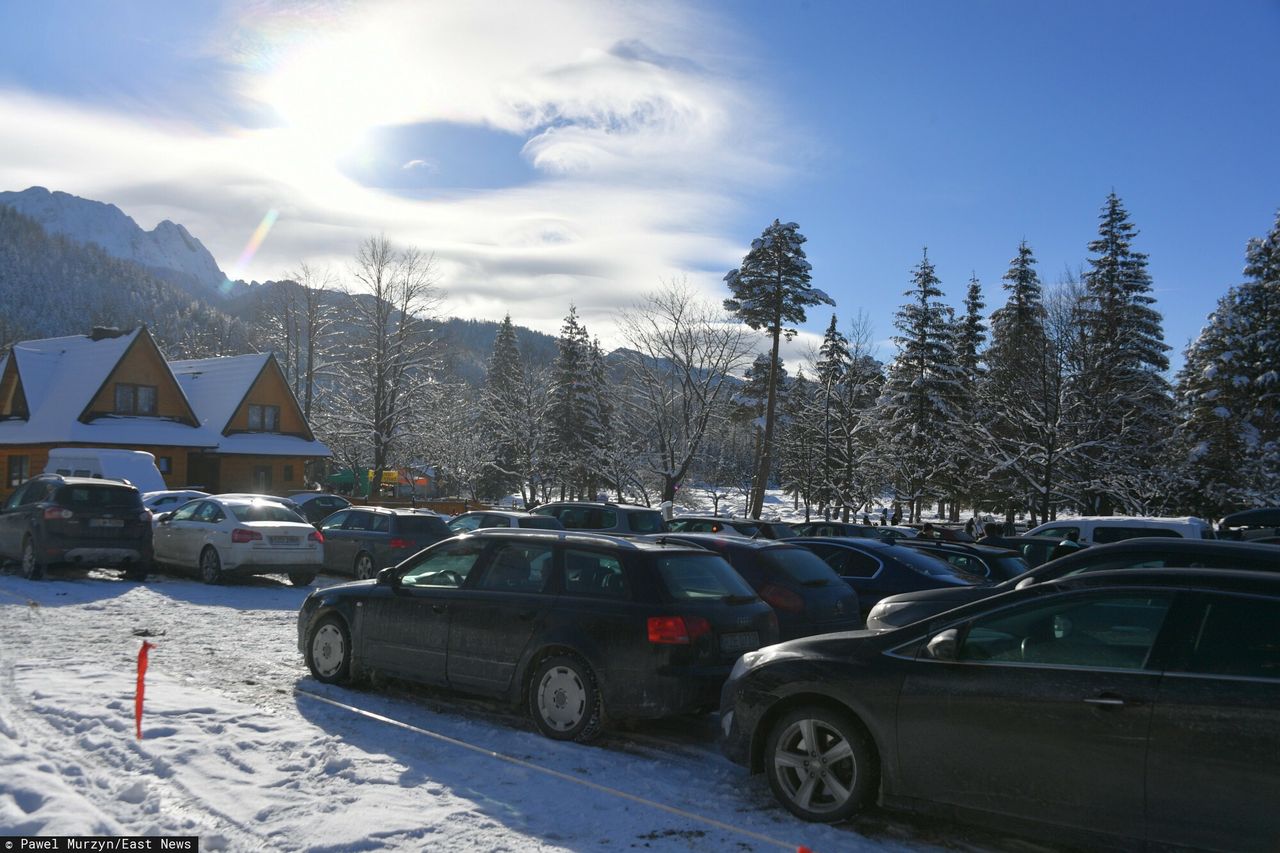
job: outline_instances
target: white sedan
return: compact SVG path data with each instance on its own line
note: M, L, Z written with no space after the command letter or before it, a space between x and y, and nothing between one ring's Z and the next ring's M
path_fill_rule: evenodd
M216 496L190 502L177 510L157 516L153 528L154 559L158 563L198 572L206 583L217 584L226 577L275 573L287 574L292 584L300 586L309 585L323 565L323 535L294 511L271 501Z

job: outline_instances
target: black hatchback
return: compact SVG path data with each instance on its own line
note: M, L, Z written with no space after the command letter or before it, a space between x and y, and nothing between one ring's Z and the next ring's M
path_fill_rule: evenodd
M858 594L827 565L805 548L790 544L796 540L779 541L700 533L669 533L654 538L660 542L683 542L708 549L725 558L777 614L782 638L787 639L815 634L859 629L864 625Z
M24 576L31 579L43 577L46 567L58 565L105 566L122 569L129 579L144 579L153 562L151 514L144 508L139 490L125 481L43 474L26 482L11 494L0 511L0 558L19 561Z
M298 619L298 644L314 677L329 684L357 681L374 672L524 704L539 731L553 739L586 741L598 734L605 720L658 718L715 709L721 685L740 654L776 642L779 633L775 614L721 558L700 548L591 534L493 528L448 539L379 574L376 582L355 582L316 591L303 602Z

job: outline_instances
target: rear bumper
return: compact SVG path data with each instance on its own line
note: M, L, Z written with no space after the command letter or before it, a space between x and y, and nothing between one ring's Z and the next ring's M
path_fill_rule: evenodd
M266 564L257 562L251 563L246 562L235 566L223 566L222 573L229 577L271 574L290 574L294 573L311 574L317 574L324 568L321 562L277 563Z
M142 564L151 562L151 549L142 547L128 547L117 544L112 546L102 546L92 545L68 547L50 547L46 549L46 560L50 563L72 563L92 566L96 565L115 566L126 564Z
M628 719L655 719L717 708L722 687L731 670L730 665L718 666L663 666L656 672L618 672L609 684L604 685L606 711L610 716Z

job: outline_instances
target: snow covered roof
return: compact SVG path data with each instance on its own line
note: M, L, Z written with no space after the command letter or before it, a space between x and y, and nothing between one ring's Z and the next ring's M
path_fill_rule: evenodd
M244 355L168 362L184 393L191 402L202 425L221 433L228 423L270 357L269 352Z
M270 357L270 353L172 362L168 363L189 406L201 423L198 427L161 417L105 415L86 422L79 419L128 350L146 329L142 327L116 336L69 336L16 343L0 365L0 374L10 358L14 358L29 412L28 419L0 420L0 445L79 443L109 445L153 445L214 449L223 453L240 454L330 456L330 450L319 441L278 434L252 433L225 436L221 433Z

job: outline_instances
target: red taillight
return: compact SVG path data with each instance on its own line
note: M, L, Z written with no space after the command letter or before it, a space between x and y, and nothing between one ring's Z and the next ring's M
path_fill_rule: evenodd
M232 543L241 544L263 539L262 534L256 531L241 528L233 530L231 538Z
M323 535L320 531L315 531L308 534L308 541L314 541L323 544L325 540Z
M73 512L69 509L58 507L49 507L44 510L43 517L46 520L66 520L73 517Z
M804 602L800 595L790 590L771 584L765 584L759 591L760 597L772 607L792 614L804 612Z
M393 549L405 549L413 547L413 543L407 539L397 537L389 539L389 547Z
M687 645L693 643L699 637L710 633L711 629L710 623L703 617L649 617L647 621L649 643L658 644L674 644Z

